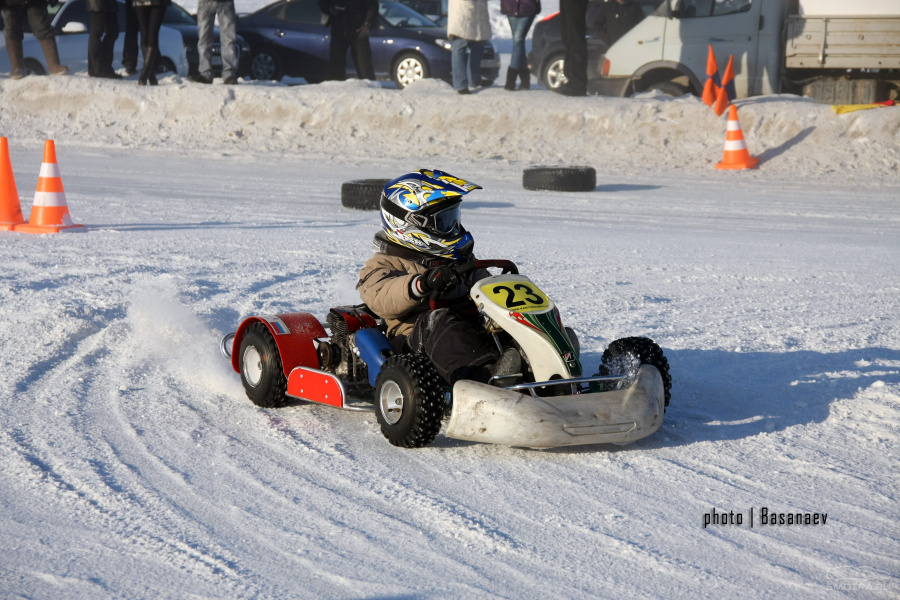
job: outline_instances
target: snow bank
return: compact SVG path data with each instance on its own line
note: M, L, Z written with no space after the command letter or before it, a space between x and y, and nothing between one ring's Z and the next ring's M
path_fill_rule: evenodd
M496 86L462 99L443 81L423 80L402 91L359 80L295 86L247 83L236 86L198 86L171 75L157 88L142 88L131 82L113 82L74 76L66 78L29 77L20 81L0 80L4 108L0 121L4 134L20 143L40 144L47 137L62 143L128 148L160 148L223 153L291 154L335 160L367 157L457 160L494 160L525 164L585 164L630 175L649 168L705 171L722 157L726 117L718 117L696 97L671 98L655 93L627 99L602 97L568 98L543 90L511 94ZM764 170L789 177L796 173L895 179L900 168L900 108L885 108L837 115L828 107L803 98L783 95L748 99L738 104L741 125L751 153L762 158Z

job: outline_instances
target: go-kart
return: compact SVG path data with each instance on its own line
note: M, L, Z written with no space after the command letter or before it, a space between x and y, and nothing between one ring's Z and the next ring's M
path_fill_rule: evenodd
M305 312L252 316L242 321L236 332L224 336L220 347L238 374L249 399L259 407L282 407L294 398L350 410L374 410L383 434L392 445L414 448L432 444L446 418L445 435L455 439L537 448L606 443L624 444L649 436L661 426L670 398L671 379L667 360L659 346L649 338L633 337L614 340L602 355L598 374L584 375L575 331L564 326L554 302L508 260L476 260L457 266L460 275L479 268L500 268L502 272L477 281L468 294L484 321L484 334L493 338L499 352L515 347L522 356L522 373L494 376L489 383L461 379L450 388L424 354L397 354L386 336L384 322L364 305L331 308L324 325L315 316Z

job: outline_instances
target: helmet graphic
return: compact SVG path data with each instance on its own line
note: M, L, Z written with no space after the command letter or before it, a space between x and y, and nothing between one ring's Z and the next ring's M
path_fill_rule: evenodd
M381 200L381 212L383 229L390 241L401 246L429 255L463 261L472 253L474 238L463 227L460 221L460 204L466 193L482 187L438 170L421 169L392 180L385 185Z

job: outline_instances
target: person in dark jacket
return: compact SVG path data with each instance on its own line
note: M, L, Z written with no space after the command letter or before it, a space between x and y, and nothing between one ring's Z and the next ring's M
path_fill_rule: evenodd
M157 85L156 70L156 64L159 52L159 33L165 12L170 2L169 0L132 0L139 26L143 64L138 81L138 85Z
M560 0L561 39L565 50L564 65L564 74L567 81L557 88L558 93L570 96L585 96L587 91L587 66L586 17L588 0Z
M630 0L607 0L601 3L597 2L593 3L597 6L595 13L590 16L594 29L601 39L610 47L626 33L643 20L644 15L640 6Z
M117 11L118 2L114 0L87 0L87 7L90 14L90 29L88 45L88 76L95 77L118 79L122 78L113 69L113 55L114 45L119 33L119 25Z
M60 64L55 35L47 9L49 0L2 0L2 10L0 10L4 23L4 35L11 68L10 75L11 79L22 79L26 74L24 63L24 51L23 47L24 33L23 28L26 17L33 36L40 41L50 75L63 75L68 74L69 68ZM57 4L57 0L52 0L53 5Z
M375 80L369 36L371 30L375 25L378 13L378 0L319 0L320 10L327 15L331 33L329 53L329 78L335 80L346 80L346 55L349 48L359 79Z
M525 42L528 33L537 15L541 10L540 0L501 0L501 13L507 16L513 38L512 55L508 69L506 83L503 89L511 91L516 90L516 78L521 79L520 89L525 90L530 89L530 80L531 76L527 61Z

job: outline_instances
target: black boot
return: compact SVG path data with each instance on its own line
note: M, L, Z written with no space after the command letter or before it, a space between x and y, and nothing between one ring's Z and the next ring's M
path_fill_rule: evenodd
M141 72L139 76L138 83L140 85L145 85L149 84L154 86L158 84L155 72L155 67L156 57L158 53L157 49L146 46L142 46L142 51L144 60Z
M520 90L530 90L530 85L531 75L530 70L526 67L518 71L519 76L521 81Z
M508 67L505 86L504 85L504 89L508 91L513 91L516 89L515 85L518 72L511 67Z

